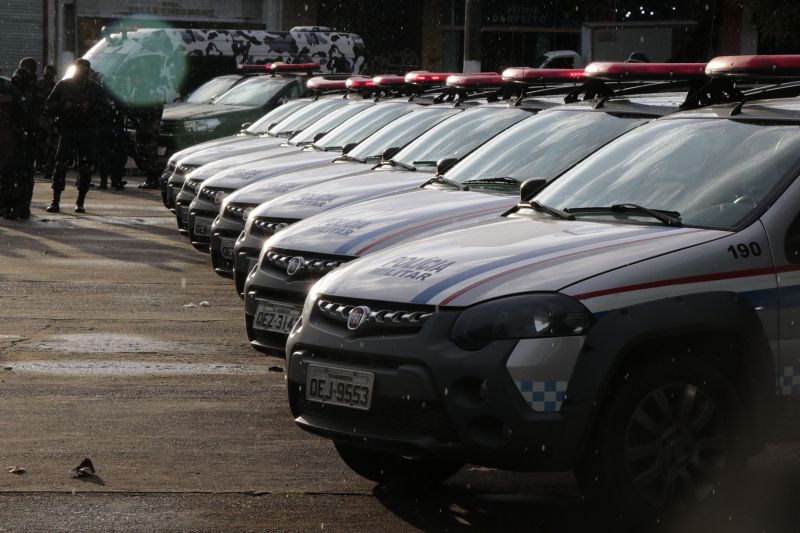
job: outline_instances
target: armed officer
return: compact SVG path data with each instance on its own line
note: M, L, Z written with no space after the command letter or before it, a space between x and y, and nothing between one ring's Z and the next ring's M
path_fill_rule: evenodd
M9 82L5 78L0 78L0 215L10 219L18 218L9 204L9 200L17 186L16 181L16 159L24 134L24 117L26 112L24 99L20 92Z
M56 151L58 142L58 136L55 130L55 126L50 116L46 113L42 113L41 120L41 125L42 139L39 145L39 149L36 155L36 171L44 174L45 179L52 180L52 176L54 168ZM57 69L52 65L46 65L43 69L43 76L38 82L40 92L44 95L44 100L51 93L56 83Z
M45 93L40 87L36 73L38 65L35 59L31 57L26 57L20 61L18 69L14 73L11 79L12 84L17 88L25 99L26 109L24 118L26 135L22 141L16 160L16 181L17 185L9 199L11 203L10 208L16 218L27 219L30 215L30 205L34 183L34 161L43 137L41 129L41 118L44 102L49 93Z
M59 212L61 194L65 187L67 168L73 160L77 162L79 177L77 183L78 194L74 212L85 213L84 203L91 181L92 166L95 158L95 145L97 137L97 118L104 114L108 104L104 90L91 77L90 62L82 58L75 61L75 73L73 77L59 81L48 98L46 105L49 112L55 119L60 138L57 151L55 171L53 177L53 199L47 211L53 213Z

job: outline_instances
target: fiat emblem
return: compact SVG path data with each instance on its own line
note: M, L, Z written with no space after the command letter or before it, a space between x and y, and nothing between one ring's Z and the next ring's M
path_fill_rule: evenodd
M292 258L287 265L286 271L288 275L293 276L300 270L304 263L304 259L298 256Z
M356 330L366 323L371 314L370 308L366 306L359 306L352 309L348 315L347 326L349 330Z

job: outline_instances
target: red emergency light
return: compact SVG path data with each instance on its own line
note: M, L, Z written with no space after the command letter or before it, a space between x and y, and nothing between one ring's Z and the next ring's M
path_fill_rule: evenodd
M425 71L413 71L405 74L405 82L418 85L444 85L447 79L452 73L429 72Z
M446 80L447 87L493 87L502 86L505 82L502 76L495 72L480 72L469 74L454 74L449 76Z
M345 84L347 89L362 89L371 88L375 86L373 79L369 78L348 78Z
M405 85L406 81L404 76L390 75L379 75L372 78L372 80L375 86L385 87L392 86L398 86Z
M636 63L614 62L593 62L585 68L586 77L616 80L679 80L691 79L705 76L705 64L699 63Z
M776 78L797 77L800 73L800 55L743 55L741 56L722 56L711 59L705 68L705 73L710 76L772 77Z
M308 90L325 91L338 90L342 90L346 89L346 80L342 79L327 79L322 76L317 76L309 79L306 84Z
M501 77L506 81L513 82L533 83L550 82L560 82L564 83L584 81L585 77L584 69L546 69L523 67L511 67L504 70Z

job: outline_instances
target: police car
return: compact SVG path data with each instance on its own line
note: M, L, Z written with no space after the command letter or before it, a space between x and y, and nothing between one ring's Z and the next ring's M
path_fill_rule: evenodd
M186 172L196 168L195 163L188 163L179 167L178 162L190 156L212 148L218 148L232 144L237 144L247 140L269 135L269 129L312 102L313 98L302 98L287 102L271 111L236 134L195 145L177 152L170 157L160 179L162 199L165 206L174 212L174 206L175 196L182 185ZM172 187L168 186L170 177L175 174ZM207 162L214 161L210 158Z
M276 138L264 139L264 145L234 156L220 157L189 172L185 177L184 183L176 198L176 218L182 234L187 232L189 205L197 196L198 190L203 182L219 173L241 165L265 161L272 158L297 153L303 147L312 145L318 139L346 120L376 103L372 100L331 98L324 100L324 104L333 101L333 105L315 106L310 105L298 112L302 117L317 113L320 106L328 112L292 136L289 140ZM275 127L281 128L288 123L293 124L296 117L293 114Z
M328 164L310 169L283 174L265 181L256 182L226 196L222 203L217 217L212 224L210 248L213 267L218 274L228 277L233 276L235 267L239 274L237 278L237 288L241 293L248 270L248 263L255 261L267 234L273 233L269 226L262 228L263 222L259 220L259 224L242 234L251 212L260 204L302 187L366 172L381 161L382 155L394 153L437 124L464 110L469 105L461 104L457 105L440 103L418 108L388 124Z
M192 243L197 249L208 252L211 223L220 211L220 203L224 196L252 183L259 182L288 172L297 171L330 163L337 153L341 154L345 147L357 144L384 126L413 111L420 105L407 99L392 99L377 103L366 100L357 103L353 103L320 121L314 127L330 129L320 125L326 122L340 123L325 135L318 134L312 135L311 128L290 139L290 145L305 146L302 150L281 157L240 165L218 173L204 181L197 196L189 206L189 236ZM346 110L351 118L341 121L341 115ZM206 201L213 196L209 191L213 191L215 202Z
M626 521L650 524L679 508L706 502L738 472L749 454L761 449L769 419L783 407L798 406L800 360L796 348L800 325L796 297L800 274L800 99L771 98L767 91L729 103L673 114L643 125L594 153L502 219L401 244L356 260L322 278L313 288L287 343L287 388L292 412L299 427L333 440L340 455L353 470L370 480L393 483L437 482L450 476L465 462L513 470L575 470L589 501ZM706 68L718 80L800 73L800 56L717 57ZM799 93L796 87L770 91L775 95Z
M526 185L526 193L554 178L606 143L653 118L696 104L683 93L674 92L659 94L652 91L686 89L704 77L704 64L649 64L646 77L651 83L621 89L602 98L554 107L524 120L486 143L442 175L413 190L329 210L292 225L269 240L260 265L248 278L244 290L247 295L246 321L252 346L268 353L283 353L291 320L259 321L259 317L279 318L281 309L297 319L308 290L315 281L334 268L364 254L372 253L402 241L488 218L495 218L517 204L523 180L537 177ZM619 78L615 71L625 68L628 81L633 77L627 64L607 63L590 67L584 89L597 88L597 80ZM552 78L573 77L573 71L526 69L521 72L514 69L504 72L505 77ZM653 82L657 79L676 79L679 75L683 80L668 84Z

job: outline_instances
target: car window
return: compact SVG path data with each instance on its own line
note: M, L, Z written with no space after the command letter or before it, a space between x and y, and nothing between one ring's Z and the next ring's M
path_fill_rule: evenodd
M228 91L238 80L237 78L227 77L222 77L210 80L199 87L188 96L185 101L188 103L204 103L209 102L216 97L221 95Z
M312 124L291 138L292 143L298 144L314 142L315 136L320 133L327 133L340 124L349 118L366 109L375 105L373 101L360 101L351 103L336 110Z
M313 102L296 113L290 115L268 130L270 134L276 136L290 136L304 129L310 124L314 123L322 117L330 113L337 108L347 105L349 101L342 98L334 98L330 99L324 99Z
M488 107L473 109L458 115L438 125L421 136L395 155L394 159L406 164L434 166L439 159L450 157L460 158L467 154L484 142L513 124L530 116L530 113L517 108L507 108Z
M310 100L292 100L277 107L264 115L247 128L248 132L254 134L262 134L267 132L270 126L279 122L301 109L310 104Z
M393 120L414 110L418 106L408 103L387 103L374 106L357 114L333 129L316 143L321 147L327 149L341 148L350 143L359 142Z
M224 105L261 106L273 99L285 86L287 82L285 79L279 79L268 77L257 77L245 81L239 84L218 98L214 103L218 105Z
M495 177L511 177L521 181L536 177L553 178L610 140L648 120L640 116L620 115L600 112L558 111L554 110L530 117L513 126L477 149L447 173L448 178L458 182Z
M654 122L636 130L605 147L567 173L536 197L538 202L562 209L605 206L628 203L679 213L683 224L726 229L733 229L763 203L776 186L792 172L800 159L800 125L763 124L721 119L674 119Z
M417 109L380 129L355 147L349 154L354 157L377 162L384 150L393 147L402 148L421 134L440 122L462 111L457 108L429 108L425 109Z

